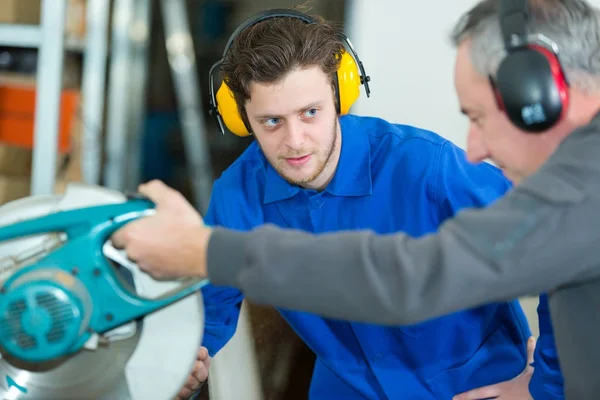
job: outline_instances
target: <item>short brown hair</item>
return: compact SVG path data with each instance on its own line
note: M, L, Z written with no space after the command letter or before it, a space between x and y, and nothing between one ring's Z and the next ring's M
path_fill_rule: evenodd
M271 84L277 82L294 69L317 66L331 78L332 88L335 87L335 74L339 66L341 56L344 50L344 45L333 26L317 16L310 16L318 21L313 24L309 24L298 18L290 17L281 17L271 18L260 22L242 31L234 40L231 47L227 52L220 67L223 78L234 95L241 116L248 129L249 124L245 109L245 102L250 99L250 83L255 82L266 84Z

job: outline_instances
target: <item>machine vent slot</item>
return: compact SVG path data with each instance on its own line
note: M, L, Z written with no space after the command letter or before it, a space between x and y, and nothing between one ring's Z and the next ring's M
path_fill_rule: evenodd
M20 299L12 302L8 307L8 312L6 317L0 318L0 334L2 337L3 341L10 341L14 340L18 346L25 350L30 350L38 346L35 337L27 334L23 329L21 322L23 314L27 311L27 306L24 299Z
M52 323L48 331L45 336L47 341L52 344L60 342L65 337L66 331L66 327L73 321L73 311L69 303L63 302L59 299L51 294L47 293L40 293L36 295L36 301L39 306L45 308L51 317Z

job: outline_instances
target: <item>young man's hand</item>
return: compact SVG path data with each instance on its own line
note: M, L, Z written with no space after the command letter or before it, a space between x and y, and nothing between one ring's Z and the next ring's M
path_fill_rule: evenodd
M206 348L204 347L200 347L197 354L197 358L193 368L186 382L174 400L186 400L202 387L203 384L207 381L211 359Z
M503 382L475 389L454 396L453 400L473 400L486 399L509 400L531 400L532 397L529 391L529 385L534 369L530 364L533 362L533 358L536 345L536 341L534 337L530 337L527 343L527 350L528 356L527 365L520 375L508 381Z
M114 246L125 250L129 259L138 264L141 269L156 279L174 279L182 277L206 277L206 252L211 229L204 226L201 216L186 199L183 195L159 181L152 181L146 184L140 185L139 192L154 202L156 206L156 214L129 223L113 234L111 239Z

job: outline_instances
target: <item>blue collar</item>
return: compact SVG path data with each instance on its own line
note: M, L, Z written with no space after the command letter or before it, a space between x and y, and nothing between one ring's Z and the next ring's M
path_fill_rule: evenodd
M336 196L364 196L372 194L371 158L369 140L367 134L353 117L340 117L342 142L340 158L336 172L332 180L324 191ZM263 201L265 204L284 200L295 196L302 188L291 184L281 177L267 161L267 167L265 185L265 192Z

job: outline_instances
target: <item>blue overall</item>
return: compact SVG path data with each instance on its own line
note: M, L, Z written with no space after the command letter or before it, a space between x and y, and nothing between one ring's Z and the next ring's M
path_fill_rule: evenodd
M340 118L342 142L339 166L330 184L321 192L303 189L288 183L270 166L256 143L251 144L214 184L211 202L205 220L207 224L224 226L237 230L249 230L266 222L317 233L342 230L371 229L382 234L403 231L417 237L435 231L444 221L466 207L485 207L511 188L497 168L485 163L474 165L468 162L463 151L435 133L404 125L392 124L377 118L348 115ZM488 305L455 313L412 326L383 326L328 319L313 314L283 310L278 311L317 356L310 391L310 399L393 399L446 400L463 391L511 379L521 373L526 365L526 342L531 333L518 301ZM235 331L243 295L234 288L209 286L203 288L206 316L204 344L213 356L226 344ZM559 365L554 357L537 357L542 354L538 347L536 362L545 364L538 370L556 374ZM551 335L547 348L555 355ZM543 387L545 379L538 376L536 382Z

